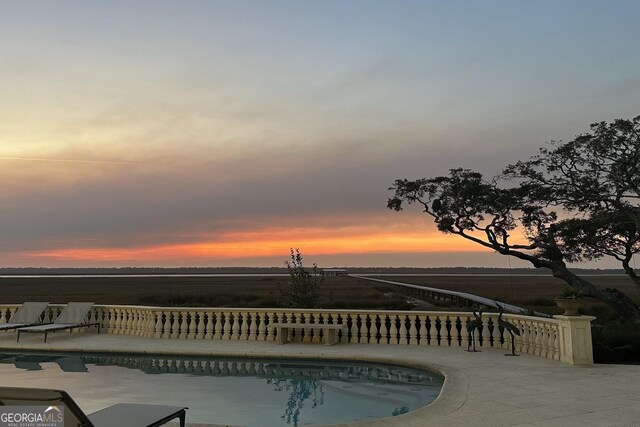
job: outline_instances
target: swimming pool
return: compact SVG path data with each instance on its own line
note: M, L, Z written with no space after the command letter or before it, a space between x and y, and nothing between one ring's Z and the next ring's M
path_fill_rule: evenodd
M354 362L288 359L215 358L168 356L63 353L41 354L2 352L0 356L0 385L56 388L68 391L86 413L120 402L184 405L189 407L187 421L193 423L227 424L237 426L299 426L321 424L332 424L394 416L428 405L438 396L443 382L443 376L422 370L392 365Z

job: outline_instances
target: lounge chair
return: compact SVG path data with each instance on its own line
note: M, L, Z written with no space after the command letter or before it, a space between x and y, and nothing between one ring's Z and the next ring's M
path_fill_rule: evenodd
M0 387L0 405L14 405L27 406L40 405L42 412L46 410L64 411L64 426L101 427L154 427L163 425L178 417L181 427L185 427L187 406L176 406L141 404L116 404L88 415L84 413L72 398L65 391L48 389L28 388Z
M40 319L49 302L24 302L21 306L10 318L8 322L0 325L0 331L6 331L34 325L41 324Z
M63 330L69 330L71 333L72 329L94 326L96 326L99 334L100 328L100 323L96 322L92 323L86 323L85 320L94 303L80 302L69 302L57 318L52 322L54 323L19 328L17 331L17 342L19 341L21 333L44 333L44 342L46 343L48 333Z

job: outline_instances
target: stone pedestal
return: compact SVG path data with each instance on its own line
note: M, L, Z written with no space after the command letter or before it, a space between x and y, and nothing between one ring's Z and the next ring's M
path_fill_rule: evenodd
M560 361L572 365L593 365L593 354L590 322L596 317L588 316L570 316L558 315L553 317L559 321L559 329Z

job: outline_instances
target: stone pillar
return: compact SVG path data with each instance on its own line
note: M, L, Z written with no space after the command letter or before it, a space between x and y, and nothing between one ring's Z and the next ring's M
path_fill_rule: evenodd
M588 316L568 316L558 315L553 317L558 320L559 334L560 362L572 365L593 365L593 355L591 329L590 323L596 317Z

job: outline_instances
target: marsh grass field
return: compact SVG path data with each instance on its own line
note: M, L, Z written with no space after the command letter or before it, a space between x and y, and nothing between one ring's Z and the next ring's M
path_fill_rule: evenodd
M0 291L4 303L19 303L31 300L44 300L53 303L65 303L69 301L92 301L99 304L129 304L163 306L276 307L280 305L279 289L286 286L289 278L285 276L271 276L257 277L245 276L223 277L182 276L176 277L22 277L0 278ZM548 276L522 276L441 275L435 276L385 276L380 278L387 280L471 293L551 314L560 313L553 300L567 287L561 280ZM425 309L424 305L407 298L400 287L349 277L327 277L323 285L320 305L324 308L379 309ZM640 293L625 276L588 276L589 280L601 287L616 287L640 303ZM437 307L443 309L456 307Z
M246 276L228 277L201 277L197 276L163 277L111 277L48 277L26 278L0 278L0 290L4 303L19 303L30 300L42 300L54 303L65 303L69 301L90 301L100 304L127 304L165 306L262 307L279 307L279 289L287 285L289 278L285 276L251 277ZM321 306L328 308L358 308L411 309L413 305L406 303L407 299L397 287L383 284L374 284L368 281L346 277L332 277L326 279L322 291Z
M551 276L532 276L515 275L511 277L507 275L484 276L474 275L465 276L457 275L444 275L442 276L411 276L383 277L388 280L412 284L470 293L520 306L526 308L550 314L558 314L563 311L556 307L554 299L562 294L569 286L563 281ZM637 303L640 303L640 291L625 275L591 275L584 277L598 287L605 288L614 287L625 293ZM593 302L589 305L598 306L597 302Z

